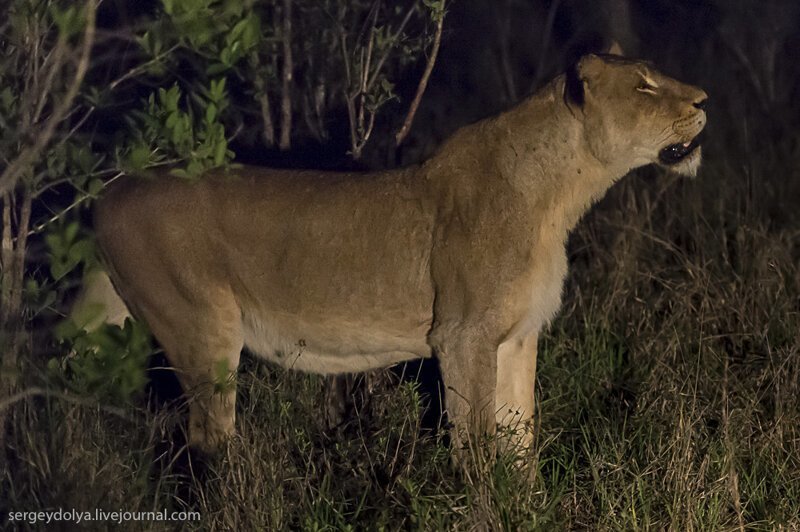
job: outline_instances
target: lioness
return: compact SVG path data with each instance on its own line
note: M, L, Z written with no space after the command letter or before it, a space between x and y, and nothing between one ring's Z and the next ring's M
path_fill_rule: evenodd
M582 215L614 182L634 168L655 162L687 175L695 175L702 155L697 138L706 123L704 91L660 74L648 64L610 55L590 55L509 111L458 130L429 160L418 166L368 174L281 170L249 167L212 173L196 183L164 174L154 179L126 178L113 184L95 206L96 235L112 282L133 314L147 323L174 366L190 402L190 445L209 452L234 431L235 389L216 386L221 375L234 375L243 346L283 367L326 374L363 371L417 358L438 357L446 390L445 406L455 434L493 432L496 422L525 425L533 416L537 334L558 310L567 266L564 240Z

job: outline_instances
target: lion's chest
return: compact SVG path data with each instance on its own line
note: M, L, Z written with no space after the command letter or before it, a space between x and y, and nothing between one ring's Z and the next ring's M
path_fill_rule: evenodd
M521 298L520 305L523 313L510 334L508 338L521 337L540 332L542 328L550 322L560 308L564 280L567 273L567 261L565 249L561 242L556 245L536 247L532 255L532 261L525 277L524 285L517 296Z

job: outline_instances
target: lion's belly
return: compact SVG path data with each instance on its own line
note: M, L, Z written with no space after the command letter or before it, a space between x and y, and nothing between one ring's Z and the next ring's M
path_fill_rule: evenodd
M426 341L430 321L422 320L417 324L403 328L383 324L332 319L306 319L296 316L261 310L257 312L243 312L243 329L245 346L259 356L290 369L322 374L333 374L365 371L388 366L407 360L430 357L432 353Z

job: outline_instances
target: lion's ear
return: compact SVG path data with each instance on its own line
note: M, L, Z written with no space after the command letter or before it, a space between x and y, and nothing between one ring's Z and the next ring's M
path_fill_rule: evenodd
M586 91L590 90L594 80L598 78L605 64L602 58L594 54L587 54L582 57L566 71L565 78L564 98L569 103L581 107L584 105L586 98Z
M577 70L580 78L591 85L591 82L599 77L606 66L606 62L601 56L594 54L585 54L577 63Z
M585 101L585 95L584 80L581 78L578 63L572 63L565 73L565 77L564 98L567 103L582 108Z
M605 52L606 54L622 56L626 55L623 50L619 42L613 39L610 44L607 48Z

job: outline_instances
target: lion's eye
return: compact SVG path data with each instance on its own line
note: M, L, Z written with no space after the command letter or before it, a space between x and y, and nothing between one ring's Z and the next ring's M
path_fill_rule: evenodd
M654 95L656 94L656 87L647 82L643 80L636 88L637 91Z

